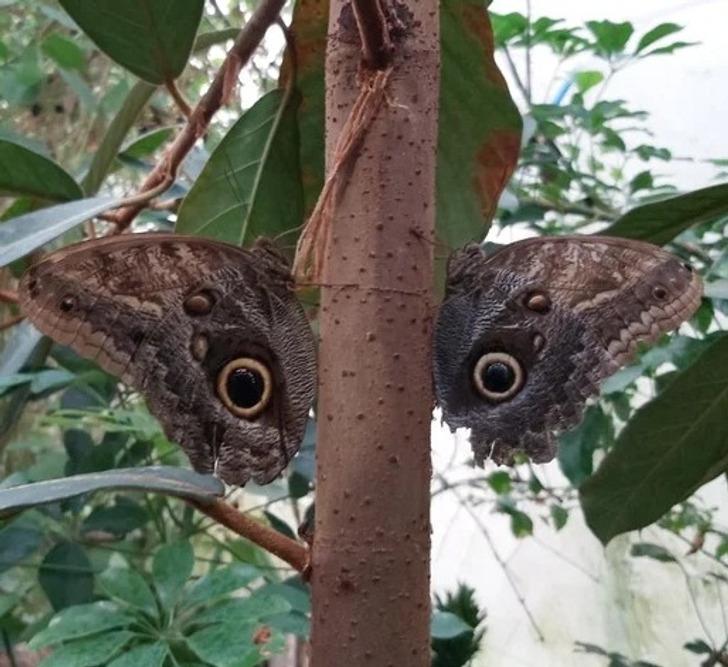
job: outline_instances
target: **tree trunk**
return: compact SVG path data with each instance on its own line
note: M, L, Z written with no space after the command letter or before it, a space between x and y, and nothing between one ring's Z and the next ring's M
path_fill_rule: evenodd
M404 667L429 665L430 431L432 401L431 348L435 174L439 80L438 0L408 0L388 6L396 8L392 69L385 98L358 151L342 196L336 207L324 270L320 319L320 337L316 510L313 559L312 667ZM358 94L362 48L350 3L344 0L331 1L326 74L327 78L326 123L328 168L341 129Z

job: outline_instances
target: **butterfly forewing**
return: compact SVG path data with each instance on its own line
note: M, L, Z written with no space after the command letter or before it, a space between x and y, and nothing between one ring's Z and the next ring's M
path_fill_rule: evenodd
M437 396L445 419L453 428L462 426L472 428L471 442L478 462L490 455L497 461L509 462L515 452L524 452L537 461L548 461L556 454L553 434L578 422L586 399L598 392L599 382L633 358L640 343L650 343L689 318L699 306L702 293L701 280L691 268L669 253L647 243L608 237L569 236L531 239L514 243L487 257L476 245L457 251L449 262L447 288L435 332L435 379ZM496 389L510 378L521 379L516 391L489 391L488 382Z
M87 242L55 252L28 270L21 281L20 298L26 314L42 332L100 365L143 393L153 414L160 420L168 437L182 445L197 471L216 472L228 483L244 484L250 477L261 483L275 478L298 449L315 389L315 349L310 327L290 287L290 277L286 263L267 246L246 250L203 239L164 234L145 234ZM233 391L245 405L253 390L266 400L238 410L228 394Z

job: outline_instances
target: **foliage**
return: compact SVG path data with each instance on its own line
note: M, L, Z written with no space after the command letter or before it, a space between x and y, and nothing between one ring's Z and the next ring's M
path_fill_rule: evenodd
M483 625L486 615L480 608L475 599L475 590L461 583L455 591L446 593L444 599L436 594L434 606L438 612L446 612L454 615L463 621L467 629L452 637L445 638L437 637L433 631L432 647L434 654L432 662L432 667L460 667L468 665L478 651L485 634L485 629Z
M534 465L472 474L453 483L444 470L433 493L455 493L480 522L487 506L508 519L514 536L527 541L542 526L563 530L580 506L601 539L653 522L726 567L728 531L692 492L724 470L728 446L724 334L728 301L728 185L719 182L684 194L661 174L674 158L669 148L651 144L648 115L609 95L609 84L623 69L648 58L672 59L690 45L679 39L681 26L663 22L638 35L631 23L596 20L574 27L554 18L491 13L492 29L480 2L448 0L442 3L442 72L440 133L438 141L438 237L452 247L483 236L491 222L496 233L545 234L603 231L664 243L705 275L707 299L688 328L642 353L635 364L612 377L580 426L561 438L559 463L567 481L551 485ZM5 331L0 359L0 449L8 507L34 506L22 515L3 517L0 533L0 630L10 643L54 648L45 665L254 665L281 647L283 634L308 635L308 590L261 550L214 528L182 501L159 492L171 480L118 484L129 468L186 465L176 447L166 440L138 397L90 363L21 324ZM185 121L184 99L195 104L219 67L223 51L250 14L249 2L232 2L225 16L211 3L144 0L150 21L135 26L119 3L61 0L62 10L41 0L4 4L0 19L0 195L4 196L0 237L1 292L12 290L29 257L44 246L63 245L110 229L104 215L140 186ZM238 102L223 109L181 166L172 187L136 219L135 230L170 229L244 243L264 233L291 245L323 182L325 1L297 0L291 21L297 39L287 49L279 78L279 50L264 42L245 71ZM311 509L314 441L312 428L286 479L254 492L265 498L257 509L239 492L243 507L288 536ZM434 665L466 664L483 638L482 620L471 589L464 586L436 602L433 630ZM654 543L640 542L631 554L658 567L681 567L679 559ZM559 62L553 81L539 97L534 84L539 54L548 54ZM686 638L686 650L713 660L722 650L707 638ZM19 503L17 485L59 478L30 502ZM580 647L617 665L648 665L593 645ZM519 114L496 62L504 63L521 107ZM3 322L20 314L12 300L0 304ZM93 474L102 491L76 485ZM587 54L599 65L579 70L579 57ZM520 159L504 193L523 129ZM725 178L726 160L715 159L717 177ZM173 3L178 22L163 21Z

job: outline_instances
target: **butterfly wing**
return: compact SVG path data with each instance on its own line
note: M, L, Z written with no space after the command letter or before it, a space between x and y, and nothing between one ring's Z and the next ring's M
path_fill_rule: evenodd
M554 433L574 425L581 417L586 399L597 393L600 382L634 357L638 344L652 342L690 317L699 306L702 293L701 280L691 268L666 251L647 243L610 237L572 236L531 239L512 244L486 258L478 246L469 246L454 254L449 262L446 298L440 309L435 335L435 386L444 419L452 427L471 427L471 439L476 459L480 464L490 454L498 463L511 461L515 452L524 452L536 461L549 461L555 454Z
M290 274L284 261L265 246L247 250L203 239L167 234L137 234L86 242L54 252L27 271L20 284L20 300L29 319L45 334L90 359L145 395L150 411L159 419L167 436L182 446L197 471L217 473L226 483L243 484L251 477L260 484L275 479L299 447L315 391L315 344L306 318L290 287Z

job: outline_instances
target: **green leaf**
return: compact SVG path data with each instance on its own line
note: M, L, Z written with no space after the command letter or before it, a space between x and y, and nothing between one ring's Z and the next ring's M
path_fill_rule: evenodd
M639 409L621 433L613 449L608 453L597 472L580 487L580 499L587 523L596 536L605 544L615 535L650 524L705 483L725 470L728 463L728 439L725 427L728 410L728 335L722 335L703 351L694 363L679 373L657 397Z
M236 122L213 152L194 185L185 198L179 210L176 232L206 236L238 245L245 245L262 235L272 237L301 226L303 218L302 190L298 164L298 143L296 118L294 105L288 104L284 91L276 90L265 95Z
M431 617L431 637L434 639L450 639L471 631L474 630L458 616L452 612L442 611L435 611Z
M607 20L601 21L587 21L586 26L596 38L595 51L599 54L609 57L622 53L626 45L634 31L633 25L629 22L614 23L614 22Z
M642 36L635 50L635 54L638 54L657 41L667 36L681 31L683 27L674 23L663 23L650 30Z
M93 603L76 605L63 609L51 619L47 627L36 634L29 643L34 650L62 642L87 636L114 628L124 627L134 622L134 617L130 615L120 611L107 601L101 601Z
M490 474L487 478L487 483L496 493L500 495L509 493L512 487L510 475L507 471L497 471Z
M31 324L27 320L14 327L12 336L8 338L4 341L4 346L0 355L0 376L15 374L24 366L31 355L42 338L42 334Z
M134 570L123 568L115 567L107 570L100 575L99 581L102 588L108 596L125 603L130 606L145 612L154 617L157 615L157 605L153 593L142 576Z
M83 547L73 542L60 542L47 553L38 570L38 581L55 611L74 605L90 602L93 598L94 577L91 563Z
M112 658L134 637L134 633L127 631L114 631L97 636L80 639L61 646L56 649L40 663L39 667L94 667L100 665L107 665Z
M699 223L710 222L728 214L728 183L705 188L634 208L601 233L608 235L644 240L660 245L667 243L687 228Z
M151 644L143 644L124 652L124 654L110 662L108 667L162 667L168 654L168 645L162 642L158 642Z
M163 606L168 609L175 604L185 584L191 575L194 564L194 554L190 543L185 540L163 545L157 552L154 557L152 570L155 587Z
M174 127L161 127L143 134L135 139L122 149L119 155L120 158L135 159L140 159L148 156L152 154L162 146L165 142L171 138L176 128Z
M96 507L84 521L82 528L83 532L102 531L116 536L121 537L132 531L145 525L149 519L149 513L137 503L128 500L109 507Z
M219 568L201 578L190 587L183 600L183 605L193 605L203 603L209 603L247 586L253 581L261 576L260 570L250 565L242 564L235 564Z
M488 12L491 20L495 43L496 47L502 47L515 38L525 34L528 29L529 21L527 17L518 12L513 12L506 14L500 14L493 12Z
M23 561L37 550L43 542L43 535L40 531L33 527L22 525L18 522L3 527L0 531L0 573Z
M236 667L258 655L258 651L253 641L255 626L241 623L236 619L228 619L229 623L210 626L187 637L186 642L191 649L203 660L217 667Z
M94 197L57 205L31 212L9 220L0 225L0 268L24 256L96 215L118 205L120 200L113 197Z
M584 93L600 83L604 80L603 72L590 70L591 71L583 71L577 72L573 75L573 79L580 93Z
M59 165L43 155L15 142L5 139L0 139L0 196L27 195L51 200L64 201L77 199L83 196L81 188L71 176Z
M520 538L529 536L533 534L533 523L529 516L523 512L518 510L509 512L511 519L511 531L515 537Z
M689 642L685 643L683 646L684 649L693 653L700 654L708 654L712 653L712 648L704 640L699 639Z
M173 81L181 74L187 62L202 14L204 0L139 0L135 2L119 2L115 0L58 0L65 10L100 49L119 64L146 81L157 84Z
M550 509L551 518L557 531L561 530L566 524L569 516L569 512L560 505L552 505Z
M57 33L53 33L44 39L41 46L44 53L53 60L54 60L59 67L71 70L84 70L86 66L86 58L82 49L73 41Z
M667 549L659 545L651 543L636 543L631 546L630 553L632 557L646 557L663 562L676 562L676 559L671 555Z
M144 468L119 469L81 475L17 486L9 489L0 490L0 514L19 511L26 508L50 503L88 493L104 490L136 490L152 492L159 492L183 498L190 498L200 501L209 501L224 494L224 486L220 481L210 475L204 475L185 469L168 466L152 466Z
M487 11L480 0L444 0L441 4L441 45L442 51L437 176L437 235L449 247L458 247L471 240L484 238L494 215L499 198L509 179L519 155L522 125L520 114L509 94L508 87L494 60L493 37Z
M574 486L579 486L593 471L593 455L597 448L612 441L613 435L613 425L611 420L598 405L588 407L584 417L579 426L559 435L558 460L562 471Z
M237 622L245 623L250 622L257 622L270 616L286 613L292 610L291 604L280 595L257 592L247 597L234 598L206 610L195 617L195 623L225 623L233 619Z
M706 282L704 286L704 296L708 298L717 299L723 299L728 300L728 279L724 278L722 279Z

